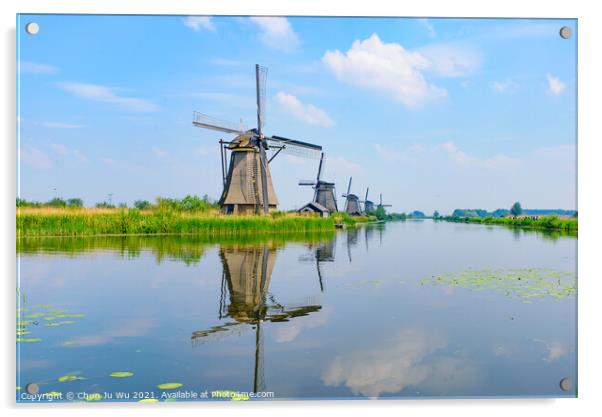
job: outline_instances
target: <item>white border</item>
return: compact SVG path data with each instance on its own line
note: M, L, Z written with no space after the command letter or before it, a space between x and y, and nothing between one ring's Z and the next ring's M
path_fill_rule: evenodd
M1 264L4 268L1 278L4 285L2 360L0 384L3 408L10 414L18 412L22 415L81 415L83 409L89 415L104 415L108 411L125 411L129 414L150 416L191 414L230 415L236 413L270 415L304 416L310 413L346 414L354 417L376 412L380 415L418 414L477 416L499 416L533 414L550 416L561 415L590 415L600 408L597 399L599 360L602 349L599 330L600 303L597 298L601 291L602 275L597 261L601 250L596 238L602 235L601 221L602 210L600 186L601 172L597 158L602 155L600 130L601 110L600 97L602 93L599 80L602 69L600 54L602 22L593 2L504 0L488 1L453 0L399 2L375 0L356 2L349 0L228 0L172 0L165 2L158 0L5 0L0 3L3 41L2 90L5 98L0 102L1 125L4 132L2 143L2 217ZM579 399L547 400L477 400L343 401L252 403L131 404L127 405L103 404L94 405L26 406L14 404L15 375L14 342L15 247L14 202L16 186L15 100L15 17L17 12L28 13L182 14L324 15L373 16L384 15L446 17L542 17L579 18L579 34L579 206L580 227L579 246Z

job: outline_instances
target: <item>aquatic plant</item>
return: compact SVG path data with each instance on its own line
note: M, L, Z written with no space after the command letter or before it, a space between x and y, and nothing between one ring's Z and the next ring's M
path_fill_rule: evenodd
M422 280L421 284L429 284L465 287L474 290L492 290L501 292L508 296L513 296L526 300L536 297L542 297L552 299L559 299L571 296L576 293L576 279L574 273L549 269L531 268L524 269L501 269L493 270L489 269L483 270L468 269L458 273L436 275L430 278Z

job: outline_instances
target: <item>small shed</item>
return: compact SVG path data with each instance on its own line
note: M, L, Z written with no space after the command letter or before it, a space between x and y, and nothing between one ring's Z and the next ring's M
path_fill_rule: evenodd
M316 213L320 215L320 217L328 217L330 213L330 212L327 208L320 204L316 202L309 202L298 210L299 213Z

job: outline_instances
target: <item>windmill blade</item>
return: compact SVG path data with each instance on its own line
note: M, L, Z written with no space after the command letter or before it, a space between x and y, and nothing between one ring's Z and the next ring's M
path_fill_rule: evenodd
M266 138L270 146L277 149L281 149L283 153L314 159L319 157L322 147L318 145L274 135Z
M347 193L346 193L347 195L350 194L351 185L352 181L352 177L351 176L349 181Z
M323 162L324 154L322 151L320 159L319 167L317 175L316 183L320 182L321 175L323 166Z
M261 136L263 132L263 128L265 123L266 93L267 73L267 68L256 64L256 81L257 103L257 121L258 125L257 127L259 135Z
M234 134L240 134L245 132L246 128L240 123L231 122L218 119L202 113L195 111L193 113L193 125L197 127L204 128L227 133Z
M365 198L364 202L365 201L368 201L368 194L369 188L367 187Z
M316 185L316 182L312 180L300 180L298 184L298 185L303 186L312 186Z

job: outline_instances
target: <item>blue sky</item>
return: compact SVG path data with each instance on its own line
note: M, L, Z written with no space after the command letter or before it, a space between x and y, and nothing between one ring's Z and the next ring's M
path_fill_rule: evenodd
M381 192L394 211L450 212L455 208L508 208L517 199L524 207L575 209L576 175L576 37L566 40L557 34L561 26L576 28L575 20L364 18L273 18L154 16L21 15L18 24L19 129L20 197L44 201L56 196L82 198L88 206L107 199L110 192L114 202L205 194L217 199L222 190L218 140L229 136L191 126L192 110L255 127L254 64L268 66L266 132L323 145L326 155L324 179L336 181L338 196L346 190L348 178L353 175L352 191L363 196L367 186L373 199ZM319 161L280 154L270 165L281 209L297 208L312 198L312 189L297 186L298 179L314 179ZM41 25L36 36L25 34L24 25L32 20Z

